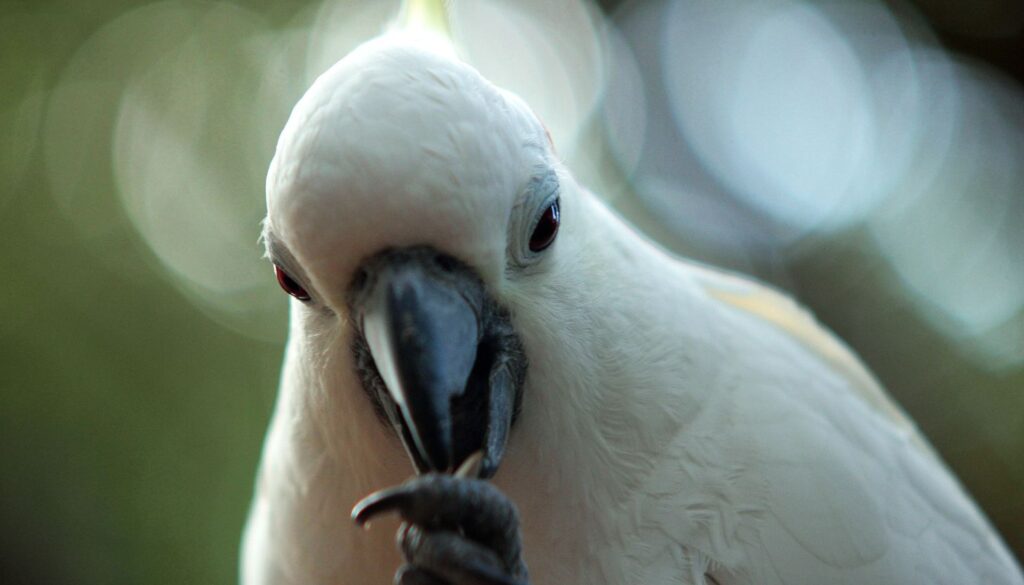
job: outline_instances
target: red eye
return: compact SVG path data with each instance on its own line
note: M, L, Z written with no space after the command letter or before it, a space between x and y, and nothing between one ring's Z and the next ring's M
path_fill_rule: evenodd
M534 252L539 252L550 246L556 237L560 223L560 216L559 203L556 199L544 212L534 230L530 238L529 245L530 250Z
M275 276L282 289L288 294L301 301L306 301L310 300L310 296L306 290L284 271L281 267L274 265Z

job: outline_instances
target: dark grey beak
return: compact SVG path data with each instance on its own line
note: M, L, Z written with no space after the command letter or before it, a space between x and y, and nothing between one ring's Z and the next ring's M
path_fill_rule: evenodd
M493 475L502 457L521 386L523 363L516 338L511 344L494 333L510 334L511 328L507 321L497 328L496 312L478 278L455 260L425 248L390 252L365 266L369 276L359 301L366 344L388 395L377 399L391 400L401 418L393 421L419 471L450 471L475 451L484 451L481 476ZM517 358L510 359L503 346L515 346ZM513 362L522 366L511 371Z

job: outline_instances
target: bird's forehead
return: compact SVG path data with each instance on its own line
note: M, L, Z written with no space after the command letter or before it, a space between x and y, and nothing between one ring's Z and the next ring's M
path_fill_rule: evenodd
M470 67L437 53L387 38L364 45L327 71L300 100L283 131L267 179L268 216L271 227L316 278L347 278L360 260L386 247L427 244L446 250L481 268L504 256L504 234L511 208L542 155L543 129L520 100L492 86ZM344 283L319 283L335 289Z

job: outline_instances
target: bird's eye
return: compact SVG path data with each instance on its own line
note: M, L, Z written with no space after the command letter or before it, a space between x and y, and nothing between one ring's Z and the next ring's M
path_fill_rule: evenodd
M311 298L307 291L300 285L279 266L274 265L274 270L277 281L283 290L288 294L301 301L307 301Z
M539 252L549 247L553 242L557 234L560 224L560 213L558 200L557 199L545 209L531 235L529 243L529 247L532 252Z

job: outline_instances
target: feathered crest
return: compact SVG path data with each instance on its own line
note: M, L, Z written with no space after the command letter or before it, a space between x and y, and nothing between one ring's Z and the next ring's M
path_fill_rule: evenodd
M458 51L452 34L450 17L451 13L451 0L403 0L399 14L390 31L413 36L426 45L457 55Z
M449 17L450 9L450 0L404 0L399 15L397 24L400 29L415 32L427 31L452 40Z

